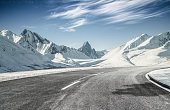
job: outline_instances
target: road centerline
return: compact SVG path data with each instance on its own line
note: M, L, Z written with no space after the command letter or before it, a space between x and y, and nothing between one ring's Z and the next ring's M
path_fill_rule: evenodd
M99 73L86 76L74 81L68 85L64 87L61 89L62 91L65 90L70 87L76 84L82 82L80 81L89 77L96 76L105 72L101 72Z
M77 81L73 82L70 84L62 88L61 90L64 90L80 82L81 81Z

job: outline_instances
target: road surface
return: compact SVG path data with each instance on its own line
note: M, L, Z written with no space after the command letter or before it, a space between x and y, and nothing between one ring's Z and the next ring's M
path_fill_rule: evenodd
M80 71L60 73L48 75L34 77L2 82L0 82L0 110L169 110L170 106L170 93L162 89L151 83L145 78L145 74L155 69L150 67L125 67L123 68L117 68L97 69Z

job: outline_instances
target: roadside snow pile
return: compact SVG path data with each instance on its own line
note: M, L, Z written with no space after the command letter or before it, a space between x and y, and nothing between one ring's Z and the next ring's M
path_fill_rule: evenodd
M167 69L156 70L148 73L149 77L152 79L150 80L155 80L153 81L165 87L170 89L170 68L169 68Z
M71 68L57 69L53 69L39 70L35 70L30 72L30 71L15 72L1 73L0 76L0 82L11 80L24 78L37 76L51 74L55 74L64 72L75 71L85 70L94 69L94 67L85 67L81 68ZM96 66L95 68L97 68Z

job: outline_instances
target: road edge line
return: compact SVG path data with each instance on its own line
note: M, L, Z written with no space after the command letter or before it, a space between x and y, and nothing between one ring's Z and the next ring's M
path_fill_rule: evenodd
M168 92L170 92L170 89L169 88L165 88L168 86L169 87L168 85L162 83L153 78L149 75L150 71L149 73L145 74L145 76L150 82L159 87L167 91ZM165 85L166 85L167 86L165 86Z

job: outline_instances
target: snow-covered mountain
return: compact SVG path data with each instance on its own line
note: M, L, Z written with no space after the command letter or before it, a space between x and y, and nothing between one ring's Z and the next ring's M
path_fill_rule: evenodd
M19 71L32 70L39 69L52 68L63 67L67 67L66 65L59 63L54 63L50 61L48 57L43 56L43 55L37 52L33 52L24 48L18 44L13 42L14 41L19 38L14 35L16 34L11 34L11 32L9 32L6 34L3 35L5 36L0 35L0 73L3 72ZM13 39L9 36L8 35L12 35ZM5 35L7 35L8 36L6 38ZM5 31L1 32L2 33Z
M21 38L17 43L24 47L24 48L31 49L33 51L35 50L44 55L51 56L49 57L55 58L55 54L59 54L60 53L65 58L85 59L88 59L89 57L73 48L70 48L66 46L61 46L57 45L54 43L46 39L41 37L41 36L34 32L32 32L28 30L25 29L21 34L20 36Z
M105 60L105 61L98 65L103 66L143 66L161 64L170 61L170 31L164 33L154 36L150 36L146 34L142 34L142 35L126 43L126 44L116 48L107 53L104 57L101 58Z
M27 70L40 69L48 68L69 67L92 66L107 66L111 67L122 66L144 66L162 64L169 64L170 60L170 31L154 36L150 36L146 34L142 34L141 36L135 38L123 45L114 49L107 53L105 50L101 51L97 51L90 46L89 42L85 42L81 48L77 49L72 48L65 46L60 46L42 37L36 33L25 29L19 37L14 33L10 31L6 30L0 31L0 72L15 71ZM104 56L101 58L99 57Z
M4 30L0 31L0 72L15 71L29 70L38 69L50 68L67 67L81 67L80 63L85 62L89 60L91 61L92 59L83 53L74 48L71 48L63 45L61 46L57 45L54 43L42 37L36 33L30 31L26 29L24 29L22 33L18 36L14 33L8 30ZM96 53L95 49L94 52Z
M88 41L87 41L83 44L84 45L77 50L83 53L89 57L93 59L101 58L103 56L108 52L104 50L102 51L97 51L93 48L91 46Z
M15 71L21 71L39 69L52 68L75 67L79 67L80 65L71 58L75 58L88 59L90 58L84 54L85 53L80 52L73 48L71 48L64 46L59 46L42 37L36 33L30 31L25 29L21 34L22 35L18 36L12 32L8 30L4 30L0 31L0 73L2 72Z

